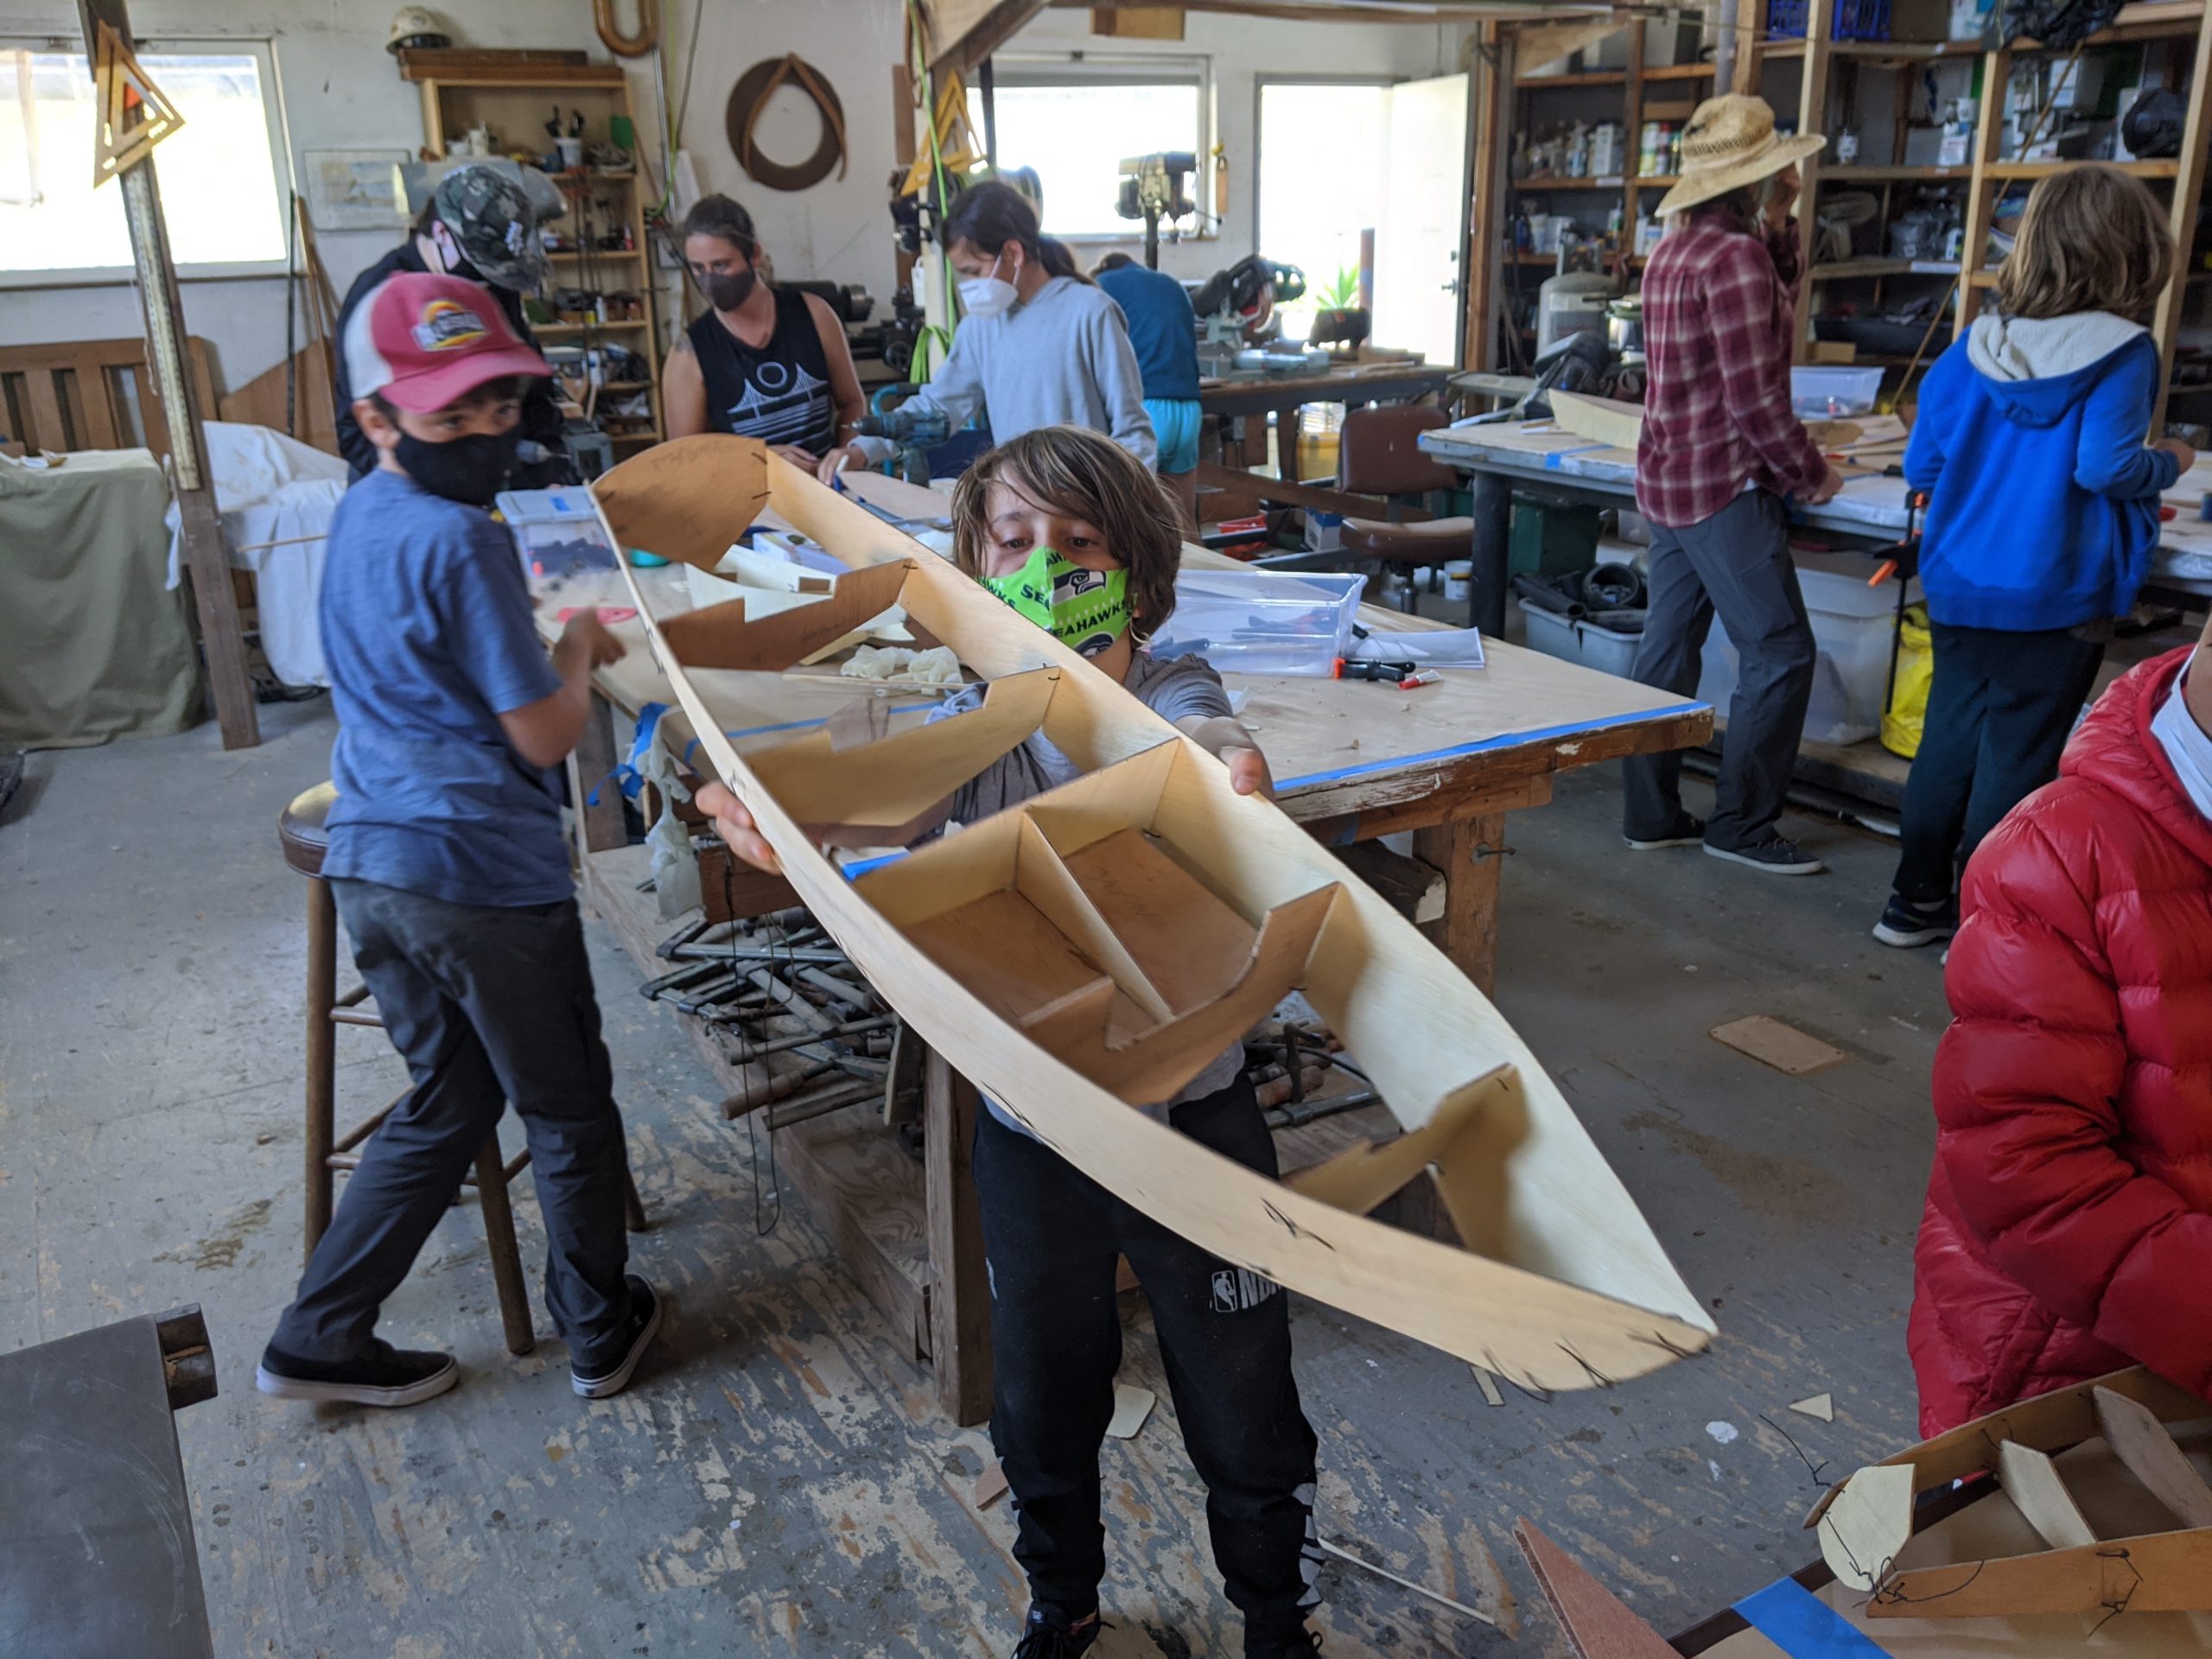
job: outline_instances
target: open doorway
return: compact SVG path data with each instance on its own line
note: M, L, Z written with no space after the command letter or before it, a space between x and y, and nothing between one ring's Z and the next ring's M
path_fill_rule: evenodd
M1308 280L1306 296L1281 310L1285 339L1304 340L1316 312L1326 305L1358 303L1363 243L1371 237L1373 339L1378 345L1422 352L1432 363L1457 364L1460 354L1459 274L1466 213L1466 76L1457 75L1395 84L1370 81L1262 80L1260 86L1256 247L1266 257L1300 266Z

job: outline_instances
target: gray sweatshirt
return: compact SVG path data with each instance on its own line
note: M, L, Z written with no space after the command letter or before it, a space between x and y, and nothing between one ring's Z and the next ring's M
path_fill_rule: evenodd
M1120 308L1102 289L1065 276L1050 280L1028 302L1018 302L1000 317L965 317L956 332L950 354L931 380L906 407L933 406L944 411L957 429L980 410L985 412L994 439L1001 442L1040 427L1069 423L1108 434L1149 467L1155 462L1156 437L1142 404L1141 378Z

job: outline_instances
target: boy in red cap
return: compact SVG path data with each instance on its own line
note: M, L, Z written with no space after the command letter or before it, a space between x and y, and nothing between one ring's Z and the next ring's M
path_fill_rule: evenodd
M381 1302L399 1284L510 1100L524 1122L548 1238L546 1306L569 1348L574 1391L598 1398L625 1387L659 1321L655 1291L626 1268L626 1150L562 833L559 766L583 730L593 669L623 654L588 609L573 618L549 658L536 632L523 565L508 531L486 512L514 465L522 397L548 365L515 335L488 289L454 276L394 276L355 309L343 340L358 423L378 453L378 466L350 488L333 519L319 612L339 730L324 868L362 974L415 1084L371 1138L258 1367L257 1388L283 1397L397 1407L431 1398L459 1380L450 1354L396 1351L372 1334Z

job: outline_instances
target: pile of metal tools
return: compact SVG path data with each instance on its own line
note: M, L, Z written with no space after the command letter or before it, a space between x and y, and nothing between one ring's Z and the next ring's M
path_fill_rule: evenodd
M919 1116L922 1045L804 908L795 908L731 922L689 921L658 947L658 955L675 966L641 986L642 995L694 1016L744 1080L723 1104L732 1119L764 1109L772 1131L871 1100L880 1105L888 1125L913 1124Z

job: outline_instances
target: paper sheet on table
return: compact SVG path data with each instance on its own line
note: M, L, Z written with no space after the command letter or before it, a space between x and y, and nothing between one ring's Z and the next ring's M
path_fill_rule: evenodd
M1479 629L1467 628L1397 632L1370 630L1366 639L1356 640L1347 656L1353 660L1412 661L1423 666L1479 668L1485 665Z

